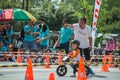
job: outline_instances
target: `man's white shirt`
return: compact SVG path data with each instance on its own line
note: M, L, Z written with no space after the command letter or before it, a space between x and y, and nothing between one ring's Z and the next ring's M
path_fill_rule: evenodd
M75 23L77 24L73 24L74 28L74 33L75 37L74 35L74 40L79 40L80 42L80 46L78 47L83 48L88 48L89 46L89 41L88 37L92 37L92 35L91 28L87 25L86 24L84 29L82 29L79 27L79 23Z

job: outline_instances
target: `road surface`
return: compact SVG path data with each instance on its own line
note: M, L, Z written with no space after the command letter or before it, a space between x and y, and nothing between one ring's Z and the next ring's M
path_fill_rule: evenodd
M49 76L49 75L52 71L55 75L55 80L77 80L77 77L73 78L70 77L70 76L72 73L72 69L69 65L67 66L68 70L67 74L63 77L59 77L56 73L56 68L59 66L55 65L53 67L52 65L50 69L46 69L42 67L44 66L34 66L33 68L34 80L48 80ZM25 76L26 67L0 67L0 80L24 80ZM88 80L120 80L120 70L117 68L109 68L109 71L111 72L101 72L101 65L97 66L91 66L93 70L95 73L95 75L90 75L88 76Z

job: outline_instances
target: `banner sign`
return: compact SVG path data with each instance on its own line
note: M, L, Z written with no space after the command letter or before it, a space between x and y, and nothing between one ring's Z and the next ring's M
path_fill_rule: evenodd
M98 16L101 4L102 0L95 0L94 13L93 18L92 31L92 46L94 50L94 46L96 34L97 28L96 28Z

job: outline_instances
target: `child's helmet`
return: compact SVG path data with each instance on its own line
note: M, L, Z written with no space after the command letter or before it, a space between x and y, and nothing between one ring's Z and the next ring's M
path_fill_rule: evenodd
M77 44L78 48L80 44L80 41L76 40L72 40L71 43L72 45L72 43Z

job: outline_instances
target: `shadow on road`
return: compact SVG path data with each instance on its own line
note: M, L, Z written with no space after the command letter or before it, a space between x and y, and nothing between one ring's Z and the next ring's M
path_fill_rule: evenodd
M107 78L107 76L99 75L91 75L87 77L90 78L95 77L102 78ZM78 78L76 77L64 76L64 77L68 78L66 77L73 78Z
M3 76L3 74L0 74L0 76Z
M91 75L87 78L92 77L104 78L108 78L106 76L100 75Z
M71 78L76 78L78 77L74 77L66 76L62 76L60 77Z

